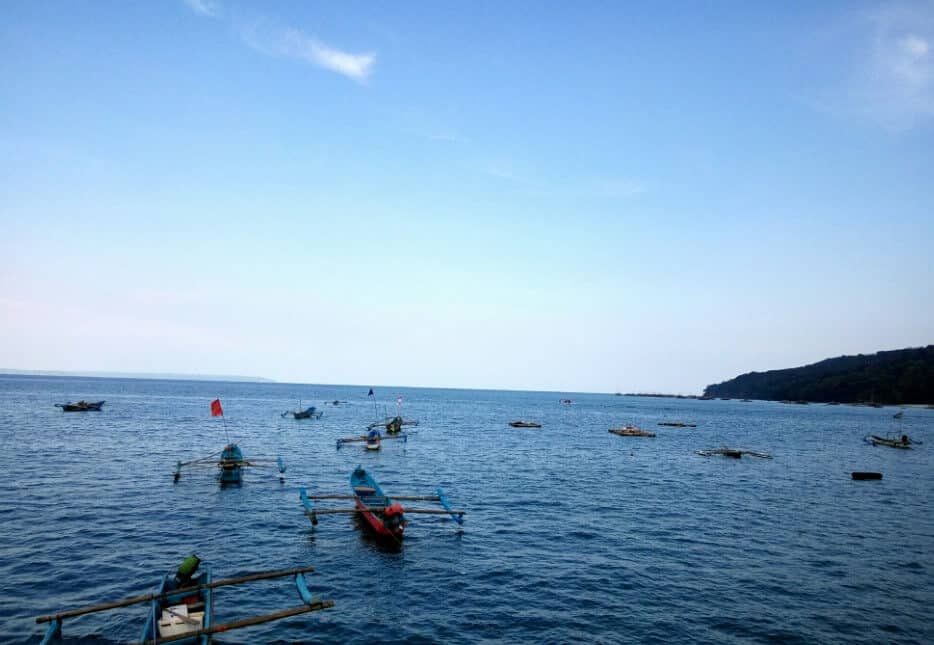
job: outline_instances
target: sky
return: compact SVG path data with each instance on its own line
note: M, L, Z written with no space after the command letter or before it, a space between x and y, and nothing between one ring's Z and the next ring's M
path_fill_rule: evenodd
M569 391L693 393L742 373L797 366L834 356L931 344L934 335L934 2L708 3L530 2L408 3L200 0L72 3L11 0L0 13L0 367L19 369L250 375L291 382Z

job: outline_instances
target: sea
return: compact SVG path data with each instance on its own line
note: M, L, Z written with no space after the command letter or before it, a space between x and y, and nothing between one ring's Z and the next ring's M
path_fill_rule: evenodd
M436 389L358 386L0 375L0 643L36 643L45 631L36 616L148 593L188 555L195 552L218 580L270 569L314 566L306 578L313 595L336 603L332 608L217 636L224 643L934 643L934 410L884 408L618 396L607 394ZM315 527L304 514L298 493L349 494L349 474L359 464L374 475L389 495L431 495L441 486L454 507L466 512L463 526L441 515L410 515L403 546L392 549L373 539L350 514L322 516ZM215 623L228 622L301 604L293 583L287 578L216 589ZM65 620L65 643L113 643L137 640L147 612L146 604ZM173 482L176 463L217 454L229 440L238 443L247 459L285 460L284 481L274 468L249 468L240 486L220 486L214 468L186 470ZM368 422L397 413L418 421L406 440L385 441L377 453L355 442L337 449L336 439L362 435ZM869 434L907 434L923 443L909 450L873 447L863 440ZM700 456L696 451L726 446L768 454L773 458ZM63 413L56 402L107 400L101 412ZM631 423L657 433L655 438L618 437L607 430ZM323 410L321 419L299 420L281 415L302 405ZM852 471L881 471L882 481L853 481ZM541 429L510 428L509 420L541 422ZM225 417L210 417L210 402L219 397ZM697 424L694 428L657 426L669 420ZM347 508L347 501L328 500L320 508Z

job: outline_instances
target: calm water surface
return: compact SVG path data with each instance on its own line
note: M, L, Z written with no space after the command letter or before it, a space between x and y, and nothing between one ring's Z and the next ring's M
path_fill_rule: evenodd
M196 552L220 579L262 569L315 566L308 579L313 594L337 602L333 609L221 636L223 643L326 642L336 643L669 642L934 643L934 518L932 514L934 410L908 409L900 428L890 409L726 401L689 401L582 394L375 388L381 406L404 396L403 414L421 423L408 442L388 442L375 454L353 445L335 450L335 438L359 434L376 415L366 387L0 376L0 643L36 642L44 631L33 618L52 611L146 593L189 552ZM411 516L404 548L393 553L370 541L349 516L326 516L314 530L301 510L297 489L346 494L349 474L358 463L369 469L390 494L430 493L440 484L456 507L468 511L464 528L436 516ZM224 404L229 432L249 458L283 456L289 468L284 484L270 471L248 471L242 487L220 488L210 471L193 471L172 484L174 463L220 451L225 442L223 423L209 416L209 402L218 395ZM216 591L216 619L219 623L299 604L293 586L285 579ZM121 642L137 638L146 609L138 606L64 622L65 642ZM863 435L903 431L926 444L904 451L865 445ZM772 453L774 460L702 458L693 451L725 445ZM320 421L296 421L278 416L300 400L324 408ZM80 399L108 401L102 413L62 413L53 403ZM623 438L606 430L630 422L658 432L656 439ZM883 471L882 482L851 482L852 470ZM511 429L505 424L514 418L540 421L543 429ZM698 428L657 428L663 420L694 421ZM321 404L336 398L349 403L336 407Z

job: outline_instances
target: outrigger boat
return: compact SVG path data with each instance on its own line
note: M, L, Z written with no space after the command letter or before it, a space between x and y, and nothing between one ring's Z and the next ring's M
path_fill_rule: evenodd
M392 434L387 436L382 436L378 429L374 428L367 431L367 434L354 437L342 438L337 439L336 444L337 449L340 449L345 443L365 442L365 448L368 450L379 450L382 441L394 439L402 439L406 444L409 434L405 433Z
M530 422L519 420L517 421L513 421L508 423L509 426L516 428L541 428L542 425L534 422Z
M305 419L320 419L323 414L323 412L317 410L316 406L311 406L301 410L301 401L299 401L299 410L283 412L280 416L284 418L289 415L292 415L294 419L298 420Z
M706 456L712 456L719 455L739 459L744 455L748 455L754 457L766 459L772 459L772 455L765 453L722 447L717 449L701 450L695 451L697 455Z
M280 480L284 480L284 475L286 468L281 456L274 459L245 459L238 444L230 443L219 453L202 458L184 462L177 462L174 481L178 483L183 468L219 468L218 478L221 484L238 484L242 483L243 469L250 467L268 468L275 465L279 471Z
M645 437L656 437L656 434L652 432L644 430L632 425L628 425L622 428L612 428L607 431L620 436Z
M398 434L403 426L417 426L419 422L416 420L406 420L399 416L394 417L387 417L383 420L370 423L367 427L368 430L381 427L385 428L388 434Z
M374 534L395 544L401 544L407 523L404 513L449 515L459 524L463 524L464 511L452 509L442 489L438 487L436 495L424 496L401 496L388 497L370 473L359 466L350 474L351 495L308 495L305 488L300 488L300 496L305 512L314 527L318 525L318 515L346 513L357 514ZM312 500L323 500L326 499L354 500L356 508L348 509L316 509ZM443 509L403 508L399 501L428 501L439 502Z
M76 403L70 402L62 404L58 403L54 407L59 407L65 412L101 411L101 409L105 401L89 402L82 400Z
M677 421L679 422L658 422L657 426L680 427L696 427L696 424L687 423Z
M37 623L50 623L40 644L47 645L61 638L63 620L89 614L139 604L150 603L148 615L140 635L139 642L145 644L177 643L210 645L214 634L265 623L335 606L333 601L312 598L303 574L313 572L311 566L278 571L259 572L225 580L212 581L210 569L196 573L201 561L196 555L189 555L174 574L164 574L156 592L104 604L63 611L35 618ZM266 614L215 625L213 618L215 588L287 576L293 576L302 605Z
M913 440L907 435L903 434L900 438L882 437L874 435L869 435L863 439L875 447L880 445L894 448L905 449L911 449L912 445L920 444L921 442Z

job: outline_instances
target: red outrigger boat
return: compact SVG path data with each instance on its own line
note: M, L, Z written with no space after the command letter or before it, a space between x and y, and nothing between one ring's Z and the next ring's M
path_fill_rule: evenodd
M304 488L300 489L300 497L313 526L318 524L318 515L338 513L357 513L369 529L377 536L401 544L407 523L404 513L438 514L449 515L459 524L463 523L464 511L453 510L441 488L437 488L437 494L430 496L397 496L395 500L418 501L439 501L443 509L402 508L402 505L387 496L378 483L366 470L359 466L350 474L350 484L354 495L308 495ZM354 499L355 509L315 509L312 499Z

